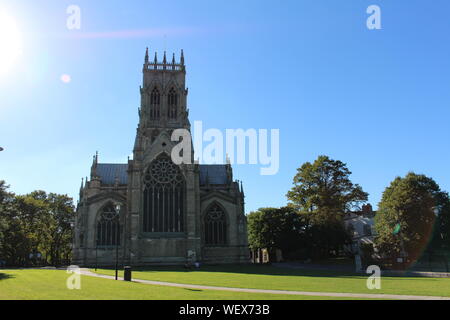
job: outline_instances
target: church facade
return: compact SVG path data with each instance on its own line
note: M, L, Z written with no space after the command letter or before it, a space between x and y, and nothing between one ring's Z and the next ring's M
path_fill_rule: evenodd
M182 50L180 61L176 63L174 54L171 62L167 60L165 52L162 61L158 61L157 56L150 62L147 48L143 70L143 84L140 89L141 104L132 160L122 164L101 163L97 153L94 157L89 178L82 182L76 216L73 253L73 263L82 266L102 265L127 264L135 266L154 265L172 265L200 262L208 264L235 263L249 263L246 220L244 212L244 192L241 184L233 179L232 168L228 160L225 165L206 165L195 163L193 153L188 163L175 164L171 157L173 147L179 143L171 140L174 129L186 129L190 133L187 104L188 91L185 84L186 69Z

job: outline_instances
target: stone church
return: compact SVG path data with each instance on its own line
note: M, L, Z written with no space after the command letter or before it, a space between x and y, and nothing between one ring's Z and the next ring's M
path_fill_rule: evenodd
M94 157L89 178L82 182L76 216L73 255L73 263L83 266L104 265L114 265L117 259L120 264L136 266L151 265L172 265L199 262L209 264L234 263L249 263L249 252L247 242L246 218L244 214L244 192L241 184L233 179L232 167L229 162L223 165L204 165L194 161L194 155L190 162L177 165L171 159L172 148L179 142L173 142L171 138L173 130L183 128L190 131L187 104L188 90L185 83L186 71L183 50L179 62L175 62L175 54L169 62L164 52L163 61L158 61L156 52L154 60L150 60L147 48L143 70L143 84L140 89L141 103L132 160L122 164L101 163L97 153Z

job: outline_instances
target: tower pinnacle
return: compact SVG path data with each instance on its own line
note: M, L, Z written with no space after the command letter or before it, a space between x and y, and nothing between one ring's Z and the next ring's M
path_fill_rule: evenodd
M145 60L145 64L148 64L149 62L148 47L146 49Z

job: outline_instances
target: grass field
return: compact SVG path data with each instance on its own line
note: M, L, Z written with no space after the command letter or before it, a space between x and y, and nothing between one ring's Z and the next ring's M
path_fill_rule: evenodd
M66 286L66 281L69 275L65 271L57 270L0 270L0 300L112 300L180 300L274 300L278 299L283 300L294 299L298 300L321 299L330 299L325 297L282 295L254 293L244 293L210 290L197 290L156 286L82 276L80 290L69 290ZM344 298L338 300L350 300Z
M133 270L133 278L138 279L179 283L244 288L325 292L360 293L438 296L450 297L450 278L442 278L400 277L391 277L383 276L381 280L381 290L369 290L366 285L367 276L325 271L310 271L295 269L285 269L269 266L246 265L248 266L205 266L198 270L187 270L183 268L169 267L161 267L149 269ZM113 275L114 270L98 269L97 273Z

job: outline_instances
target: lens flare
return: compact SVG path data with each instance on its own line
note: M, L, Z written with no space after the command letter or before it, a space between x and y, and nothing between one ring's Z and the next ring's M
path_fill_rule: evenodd
M62 82L67 84L71 82L71 76L67 74L62 74L64 75L61 75L60 79Z
M11 69L15 61L22 52L22 43L21 34L14 19L1 9L0 10L0 75L5 74Z

